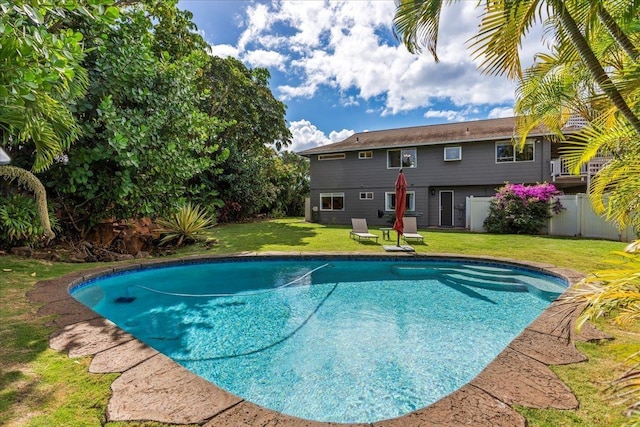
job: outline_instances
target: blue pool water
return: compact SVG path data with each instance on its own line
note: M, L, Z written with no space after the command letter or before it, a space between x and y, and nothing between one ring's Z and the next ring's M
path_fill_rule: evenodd
M128 332L200 376L249 401L280 412L312 420L348 423L377 421L400 416L439 400L469 382L566 288L566 283L558 278L528 270L490 263L381 260L304 259L223 261L137 270L96 279L72 288L71 295Z

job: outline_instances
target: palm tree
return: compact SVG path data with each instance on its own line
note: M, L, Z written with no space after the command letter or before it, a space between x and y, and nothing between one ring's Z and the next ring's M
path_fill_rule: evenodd
M633 111L605 70L592 50L587 40L591 27L599 27L594 25L580 25L576 22L594 23L593 15L605 19L611 16L605 8L611 4L618 5L615 10L619 13L622 2L610 2L606 0L593 1L579 0L574 1L552 0L504 0L486 1L484 3L484 11L477 39L473 44L475 57L482 58L481 68L485 73L497 75L505 74L512 79L520 79L523 74L518 50L522 39L533 25L542 19L545 5L551 18L546 22L552 25L560 43L569 43L584 63L599 87L630 124L638 135L640 135L640 118ZM444 3L452 3L456 0L398 0L394 24L396 33L401 35L403 42L412 53L420 53L422 45L426 45L437 61L437 46L440 14ZM632 6L625 5L626 16L634 17L640 8L640 4L636 2ZM609 28L623 40L622 33L609 23ZM580 20L576 20L574 16L578 16Z

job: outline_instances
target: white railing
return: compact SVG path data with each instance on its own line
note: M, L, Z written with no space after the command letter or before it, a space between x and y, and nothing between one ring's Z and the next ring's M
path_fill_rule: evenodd
M561 157L551 160L551 175L553 182L558 178L575 176L582 177L588 177L589 179L599 172L610 159L607 157L595 157L590 161L588 163L581 166L579 175L572 174L569 165L568 159Z

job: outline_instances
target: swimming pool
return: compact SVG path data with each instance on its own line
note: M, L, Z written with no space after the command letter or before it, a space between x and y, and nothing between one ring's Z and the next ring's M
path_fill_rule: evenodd
M73 287L73 296L133 335L204 378L245 399L280 412L313 420L341 422L371 422L402 415L430 404L470 381L530 322L566 287L566 282L553 276L502 264L479 262L428 261L408 259L352 260L317 258L262 260L248 258L132 271L99 278Z

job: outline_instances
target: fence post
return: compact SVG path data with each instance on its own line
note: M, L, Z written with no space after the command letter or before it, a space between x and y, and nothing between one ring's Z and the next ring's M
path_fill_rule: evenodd
M466 197L465 227L467 230L471 230L471 222L473 217L471 214L471 207L473 199L473 195Z

